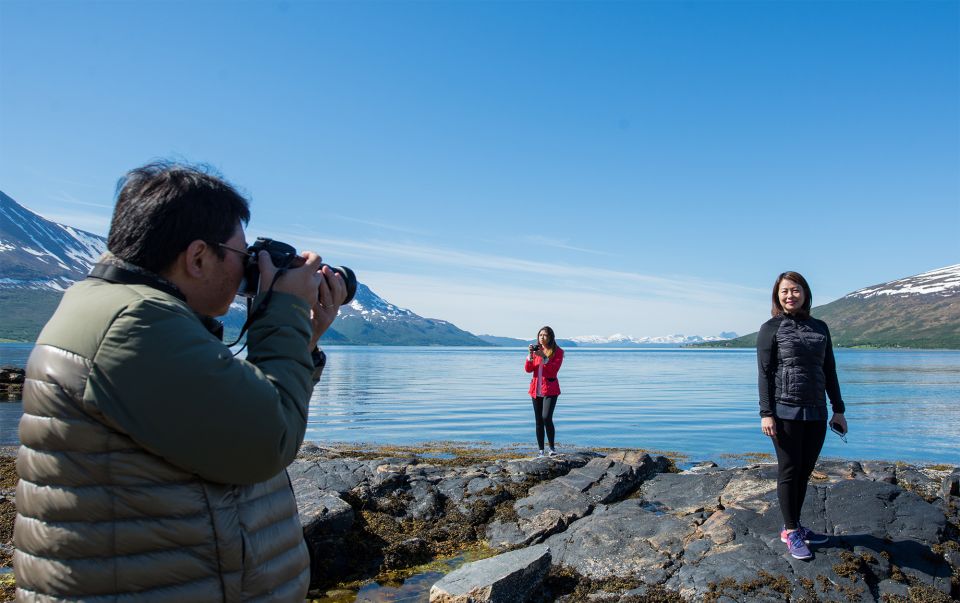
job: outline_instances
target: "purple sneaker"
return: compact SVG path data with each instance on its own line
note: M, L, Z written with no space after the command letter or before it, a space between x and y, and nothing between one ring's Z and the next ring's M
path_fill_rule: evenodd
M803 539L799 530L795 530L787 534L787 549L791 556L797 559L804 560L811 559L813 556Z
M827 535L822 534L818 534L807 528L799 524L797 531L800 532L805 543L810 544L823 544L828 542L829 538Z
M829 537L826 535L818 534L803 526L798 524L798 527L796 531L800 533L802 538L806 544L823 544L829 541ZM780 534L780 538L781 542L786 543L788 542L788 532L784 526Z

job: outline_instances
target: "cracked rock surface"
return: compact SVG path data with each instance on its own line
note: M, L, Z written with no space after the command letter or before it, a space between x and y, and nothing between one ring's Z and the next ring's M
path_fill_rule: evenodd
M948 601L960 594L960 469L937 470L879 462L823 461L818 466L807 492L802 521L807 527L830 536L829 543L811 546L815 556L809 562L792 559L779 539L781 520L776 498L776 466L762 465L729 469L706 466L688 472L672 473L670 460L637 452L620 452L604 456L587 452L548 458L486 461L467 466L443 466L415 456L364 460L316 456L293 464L290 474L311 552L314 584L328 584L380 568L408 567L435 556L484 543L502 552L518 552L519 558L548 559L552 571L603 587L592 597L598 601L631 601L645 592L669 593L688 601ZM537 579L547 581L528 595L545 601L565 598L539 570ZM471 589L485 587L471 581Z

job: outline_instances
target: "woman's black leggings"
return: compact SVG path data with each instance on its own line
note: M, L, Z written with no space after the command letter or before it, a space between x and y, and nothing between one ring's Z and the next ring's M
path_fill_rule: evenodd
M544 450L544 432L545 430L550 447L554 448L555 427L552 419L558 396L547 396L532 398L536 421L536 433L539 450Z
M798 529L801 511L809 479L823 446L827 425L826 421L784 420L776 417L776 435L773 439L778 461L778 497L785 529Z

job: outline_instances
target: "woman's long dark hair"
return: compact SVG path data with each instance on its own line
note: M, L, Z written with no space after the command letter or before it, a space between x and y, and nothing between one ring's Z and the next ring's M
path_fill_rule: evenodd
M550 326L543 326L538 332L537 338L539 341L539 336L540 332L546 331L549 341L546 347L552 351L556 349L556 343L555 334L553 330Z
M801 308L796 313L797 318L804 319L809 319L812 303L812 293L809 285L805 278L797 272L791 271L786 271L779 275L773 287L771 315L775 317L786 314L780 303L778 294L781 282L784 280L789 280L800 285L804 292L804 301Z

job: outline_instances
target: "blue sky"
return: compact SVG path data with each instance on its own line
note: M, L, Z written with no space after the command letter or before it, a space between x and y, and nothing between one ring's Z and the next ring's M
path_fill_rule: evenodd
M767 318L771 281L783 269L799 270L810 279L816 303L825 303L854 289L960 262L960 3L952 1L876 2L353 2L62 2L1 0L0 5L0 189L33 210L58 221L106 234L116 181L126 170L159 157L210 164L251 197L254 217L247 237L272 235L356 269L361 280L391 302L479 333L532 337L541 324L552 324L559 336L747 333Z

